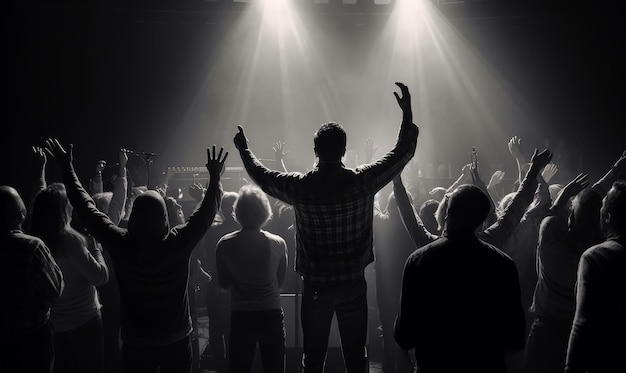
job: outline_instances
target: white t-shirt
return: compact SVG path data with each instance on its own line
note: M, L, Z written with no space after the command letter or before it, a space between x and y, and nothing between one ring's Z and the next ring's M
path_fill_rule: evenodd
M216 250L216 262L219 285L225 288L230 288L231 296L231 310L236 311L255 311L281 308L280 295L280 287L285 276L287 259L287 247L284 239L277 235L261 230L240 230L225 235L219 240Z

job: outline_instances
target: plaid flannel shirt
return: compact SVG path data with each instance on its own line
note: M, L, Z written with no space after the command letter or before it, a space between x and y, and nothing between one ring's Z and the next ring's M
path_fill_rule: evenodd
M340 162L320 162L315 169L305 174L295 172L287 173L274 171L267 168L247 149L240 152L244 166L252 179L268 194L293 206L295 213L296 241L296 271L307 280L322 282L344 281L356 279L363 275L364 268L374 260L373 249L373 210L375 194L399 174L414 155L417 143L418 129L414 124L403 122L395 147L378 161L352 169L347 168Z

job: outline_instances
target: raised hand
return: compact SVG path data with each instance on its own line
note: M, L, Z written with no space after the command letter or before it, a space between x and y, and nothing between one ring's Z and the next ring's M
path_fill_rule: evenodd
M616 162L613 167L619 174L626 172L626 150L625 150L622 155Z
M505 172L504 172L500 170L496 170L492 175L488 184L487 188L489 189L494 187L500 184L505 176Z
M546 183L550 183L549 182L552 178L558 171L558 167L553 163L549 163L549 164L545 166L545 167L541 173L542 178L544 179Z
M553 156L552 152L546 149L540 153L535 149L532 156L531 161L531 170L533 169L537 171L537 174L544 168L549 164Z
M247 139L244 133L243 127L239 125L238 128L238 132L235 136L233 140L236 148L241 151L242 150L248 149L247 140Z
M523 155L521 149L522 140L518 136L514 136L509 140L508 145L508 147L509 151L514 158L518 160L522 160L523 159Z
M216 152L216 148L213 144L212 149L207 147L207 156L208 160L206 166L212 180L220 177L224 169L224 164L229 152L223 153L225 148L221 147L218 155ZM242 131L239 133L243 133Z
M98 174L102 173L102 172L106 166L106 161L104 160L99 160L96 165L96 173Z
M64 146L60 143L58 139L49 138L45 142L45 151L60 163L67 165L71 165L73 161L73 144L69 144L68 150L66 151Z
M289 151L285 151L284 148L285 146L285 142L282 142L278 141L273 148L272 148L275 154L275 159L277 162L281 162L289 153Z
M122 148L121 150L120 148L118 159L119 157L119 164L120 168L124 167L125 168L129 158L128 157L128 153L127 155L126 149Z
M471 172L472 166L471 164L467 164L463 166L461 172L462 181L467 181L471 179Z
M365 163L371 163L373 160L374 155L378 148L379 147L375 146L374 141L372 138L367 138L364 144Z
M44 168L47 162L47 157L44 148L37 146L32 146L31 148L39 166L42 170Z
M398 95L398 93L394 91L394 96L396 97L398 104L404 113L410 116L412 112L411 105L411 96L408 87L404 84L400 82L394 83L399 87L401 92L402 96Z
M564 187L562 192L565 196L570 197L576 196L576 195L589 185L589 178L587 174L580 173Z
M198 201L198 202L202 200L205 191L202 185L198 183L194 183L189 186L189 193L194 200Z

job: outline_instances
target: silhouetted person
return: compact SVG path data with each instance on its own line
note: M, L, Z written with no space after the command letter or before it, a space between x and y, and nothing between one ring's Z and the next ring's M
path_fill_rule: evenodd
M306 373L323 372L332 317L336 314L345 364L348 372L366 372L368 368L366 348L368 313L366 283L364 276L364 268L374 260L372 247L373 237L372 231L374 202L374 195L398 174L413 156L416 148L418 129L413 123L409 90L403 83L396 83L402 91L402 97L393 92L403 112L403 120L395 148L376 162L353 169L346 168L341 161L346 151L346 134L342 127L335 123L324 123L314 136L314 151L319 160L313 170L305 174L273 171L263 166L248 148L247 141L241 126L234 140L248 174L267 194L293 206L296 226L296 270L303 278L301 315L304 343L303 367Z
M626 170L626 155L623 155L606 174L589 189L583 189L587 182L579 182L587 179L577 177L565 186L551 208L551 216L546 217L541 223L537 253L537 271L538 279L531 308L534 318L527 340L524 360L525 372L532 373L541 373L562 372L565 368L568 341L576 308L576 298L575 289L579 261L584 251L603 241L600 223L600 212L603 198L610 188L617 174ZM569 200L573 197L571 208L567 207Z
M54 372L59 373L103 372L103 355L104 343L101 306L96 287L107 283L109 279L109 271L99 246L88 247L86 238L71 226L72 206L69 201L63 184L53 183L41 191L36 195L32 205L30 232L43 240L49 248L64 276L65 288L62 295L51 303L51 320L54 330L55 357Z
M258 344L265 373L285 373L285 333L284 316L281 304L280 289L285 277L287 261L287 247L284 239L262 229L272 217L272 211L268 198L258 187L250 185L242 187L234 207L235 217L241 226L240 230L230 233L221 238L216 249L216 262L219 285L230 290L231 300L231 308L229 350L229 364L231 373L250 373L257 344Z
M70 200L88 231L97 239L110 254L118 280L120 294L122 354L126 373L141 372L179 373L191 371L192 359L191 339L192 325L190 316L187 286L189 277L189 261L191 252L210 226L221 201L222 191L220 177L227 154L222 157L223 148L217 155L215 148L207 151L208 161L206 165L210 175L210 181L204 198L198 209L183 224L173 228L169 227L165 201L157 191L149 190L136 197L128 222L128 229L120 228L104 214L96 209L93 201L81 184L73 168L71 146L67 153L58 141L49 139L45 149L56 158L62 169L65 182Z
M27 210L20 196L14 188L0 185L0 287L3 297L3 303L0 309L0 372L51 373L54 358L53 331L50 322L50 301L61 296L64 285L62 273L44 242L38 238L22 233L21 226L25 219Z
M209 344L214 366L213 368L222 373L228 372L228 355L227 357L231 307L230 309L230 294L220 287L216 279L217 270L215 264L217 242L226 234L233 232L239 229L239 225L235 220L233 214L233 206L238 196L237 192L225 191L222 198L220 210L211 227L207 232L202 243L206 252L205 256L202 260L204 269L214 278L209 284L205 292L209 326Z
M601 372L626 372L626 181L615 182L603 201L601 211L601 222L607 234L606 241L592 247L583 253L578 270L576 311L568 346L565 373Z
M395 196L392 192L388 197L387 201L386 213L375 216L374 224L374 251L376 259L374 263L375 272L376 298L382 327L384 356L383 363L383 369L385 373L394 373L413 372L410 362L406 357L404 351L398 346L393 337L394 323L398 311L400 299L400 287L404 265L408 257L416 248L415 244L407 232L402 223Z
M449 197L446 220L443 237L415 251L407 261L402 282L401 303L395 326L395 339L401 347L408 350L414 348L417 367L421 373L440 372L506 372L505 357L507 352L521 349L524 345L524 315L520 299L520 288L515 265L511 259L497 248L478 239L475 233L490 212L489 198L478 188L472 185L461 185Z

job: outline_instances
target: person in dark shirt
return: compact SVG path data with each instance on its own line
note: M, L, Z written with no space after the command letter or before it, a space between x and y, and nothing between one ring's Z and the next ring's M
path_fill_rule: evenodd
M583 253L578 270L576 309L572 330L570 334L566 360L565 373L604 372L626 372L626 181L615 182L603 201L601 212L601 222L607 234L604 242L590 248Z
M399 173L415 154L419 129L413 122L410 94L407 85L396 83L403 95L393 92L403 113L403 118L395 148L375 162L352 169L345 167L341 160L346 152L347 135L342 126L333 122L323 124L314 136L314 151L319 160L313 170L304 174L296 172L286 173L267 169L250 151L243 129L240 125L234 141L249 176L269 195L293 206L295 216L296 238L296 270L303 278L301 317L304 351L303 366L306 373L323 372L332 318L336 314L344 360L347 372L363 372L367 370L367 286L364 274L365 267L374 260L373 249L373 217L375 195Z
M23 372L36 373L51 372L54 358L53 333L50 321L50 301L61 296L64 286L62 273L44 242L38 238L22 233L21 227L26 215L26 208L20 196L14 188L7 186L0 186L0 268L0 289L3 299L3 305L0 309L0 372Z
M446 221L442 237L415 251L406 262L402 283L400 309L397 316L394 335L397 343L405 350L415 349L415 361L420 372L506 372L505 354L523 348L525 322L516 267L512 259L495 247L478 239L475 233L490 212L489 198L476 186L466 184L457 188L449 197Z
M223 147L217 155L214 145L212 151L207 149L208 156L207 169L211 177L206 193L198 209L181 225L170 228L165 201L157 191L149 190L136 197L128 222L128 229L120 228L103 213L98 211L93 200L83 187L74 171L72 160L72 147L66 152L63 146L56 139L48 139L46 143L46 151L56 159L63 169L63 176L69 199L89 232L97 239L110 254L118 280L120 293L122 353L125 372L150 372L171 373L190 372L192 367L191 324L188 293L189 262L192 251L209 227L219 207L222 194L220 179L227 153L222 157Z

